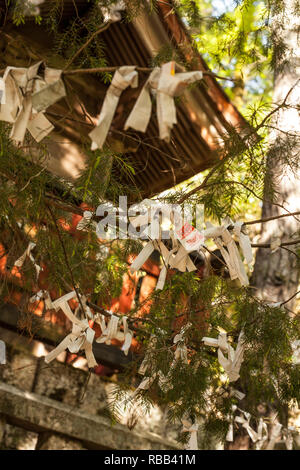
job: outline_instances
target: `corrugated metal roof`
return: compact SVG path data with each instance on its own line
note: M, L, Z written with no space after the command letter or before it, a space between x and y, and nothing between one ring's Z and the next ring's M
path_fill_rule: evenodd
M178 183L211 166L217 157L217 151L220 147L221 135L233 125L247 126L246 122L233 106L215 79L208 77L205 84L201 83L184 93L177 106L177 114L178 124L173 128L171 142L165 143L159 139L156 117L154 111L146 134L131 131L124 133L123 125L138 95L137 90L126 90L122 95L108 138L125 142L125 153L136 165L136 183L145 195L149 196L171 187ZM147 24L143 30L143 19L129 23L122 21L111 25L100 37L104 47L108 65L137 65L141 67L148 67L152 59L151 43L164 46L164 40L176 46L178 41L189 40L183 27L173 15L166 15L162 9L160 15L153 13L152 17L146 16ZM67 76L66 82L76 90L90 115L95 118L100 110L106 88L100 80L90 75ZM74 116L85 124L76 123L73 115L60 124L62 132L75 141L80 141L90 130L88 120L78 105ZM39 41L39 26L26 26L16 29L35 45L37 53L51 47L51 38L44 32ZM76 13L73 0L65 0L61 15L64 20L70 19L74 14L84 14L89 7L89 2L82 0L76 0ZM55 114L64 115L68 112L66 103L61 102L49 110L49 119L54 118ZM41 7L43 13L55 0L46 0ZM198 56L199 69L207 69L205 62ZM179 38L175 39L178 32Z

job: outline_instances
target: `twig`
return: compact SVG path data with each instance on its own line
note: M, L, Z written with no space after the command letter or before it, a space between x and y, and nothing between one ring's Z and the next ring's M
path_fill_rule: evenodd
M50 206L46 204L46 206L50 214L52 219L55 226L56 231L58 235L59 240L63 250L65 261L71 277L72 283L73 288L74 288L77 298L82 310L82 312L85 312L83 305L81 301L80 295L76 286L76 285L73 274L68 258L64 242L60 232L54 215L52 210Z
M300 211L295 211L297 212L291 212L287 214L284 214L270 217L259 219L254 220L246 222L245 221L243 225L250 225L254 224L267 222L273 220L279 219L285 217L293 216L298 215L300 214Z
M66 70L73 62L78 56L92 41L95 37L106 30L111 25L111 21L108 21L108 22L101 26L98 30L93 33L90 37L80 48L67 63L64 69L64 73L66 73Z
M297 240L286 242L281 243L280 247L288 246L298 244L300 243L300 239L297 239ZM257 248L270 248L271 246L271 244L269 243L265 243L261 244L251 244L252 247Z
M110 72L114 72L119 69L122 65L106 67L87 68L67 70L66 71L68 64L63 72L64 75L85 74L92 74ZM209 76L218 79L230 81L235 81L237 80L227 77L220 76L212 72L208 71L202 71L203 76ZM147 67L141 67L137 66L134 70L141 72L149 73L153 71L153 68ZM82 48L76 54L72 60L73 61L76 56L81 52Z
M300 291L297 291L297 292L290 297L290 298L285 301L281 303L280 302L280 307L289 302L290 301L300 293Z

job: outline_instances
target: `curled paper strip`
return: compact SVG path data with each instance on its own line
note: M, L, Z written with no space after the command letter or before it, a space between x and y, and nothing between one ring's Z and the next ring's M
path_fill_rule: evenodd
M93 213L90 211L84 211L83 216L83 217L78 223L76 227L77 230L84 231L88 231L88 229L91 225L92 226L96 229L97 228L97 224L96 221L92 221Z
M7 67L4 73L3 79L5 86L5 104L1 100L0 117L0 121L8 122L13 124L12 130L10 136L16 143L22 143L25 136L26 128L30 132L35 140L39 142L55 128L46 118L43 113L47 108L66 95L65 87L61 78L61 70L52 69L46 67L43 78L37 74L42 62L38 63L28 68Z
M103 324L103 319L102 317L101 330L103 325L104 328L102 331L102 333L100 337L96 339L97 344L98 343L104 343L110 345L113 338L117 338L118 329L119 317L118 317L111 312L108 312L111 314L111 318L109 320L108 324L104 327L105 321L105 319Z
M157 67L152 71L141 92L125 124L125 130L130 127L141 132L145 132L147 128L151 115L152 105L150 94L152 90L156 95L157 105L157 114L160 138L168 142L170 141L170 136L173 125L177 123L176 112L176 108L173 97L181 95L188 85L203 78L203 74L199 71L174 73L179 66L173 61L164 64L161 68Z
M198 428L198 424L193 424L189 421L185 419L182 419L183 429L182 427L182 432L188 432L190 433L190 437L187 445L184 450L198 450L198 443L197 438Z
M104 22L116 22L122 20L121 11L125 11L126 7L125 3L122 0L115 3L106 7L100 7L101 11L103 15Z
M188 364L188 359L187 354L188 352L187 347L185 343L185 335L187 331L192 325L191 323L187 323L186 325L182 327L179 333L174 336L173 342L176 346L173 363L171 365L171 369L173 368L176 362L180 359L183 363Z
M71 292L52 302L53 308L57 310L61 308L67 317L73 324L71 333L52 351L45 357L45 361L48 363L54 359L63 351L67 349L72 353L76 353L83 349L85 353L89 368L95 367L97 363L93 354L92 348L95 332L89 326L88 320L79 320L74 314L69 306L68 301L76 297L75 291L71 291Z
M228 342L226 333L220 333L218 339L212 338L203 337L204 344L210 346L218 347L218 359L220 364L223 368L227 374L230 382L236 381L239 377L239 373L241 365L243 361L243 357L245 348L243 337L243 332L241 332L239 336L238 343L235 351ZM227 352L227 358L223 355Z
M250 413L244 411L239 409L239 411L243 414L240 416L236 416L234 421L242 425L246 430L247 431L250 438L254 444L259 438L258 433L254 431L250 425L251 415Z
M134 66L122 66L116 71L106 94L99 118L97 126L91 131L89 135L92 140L92 144L91 149L94 150L102 148L107 136L112 121L122 92L129 86L136 88L138 84L138 74Z
M133 332L128 328L127 317L123 315L122 319L124 335L124 343L122 347L122 350L127 357L129 350L131 346L133 336Z
M261 450L264 446L266 442L268 439L268 430L267 425L263 420L263 418L260 418L257 430L257 436L258 438L256 442L256 447L255 445L256 450Z
M41 290L29 299L30 303L39 302L37 301L44 300L46 310L50 310L54 308L52 302L49 292L46 290Z
M300 364L300 340L296 340L292 342L291 345L293 353L292 358L292 363L295 364Z
M141 227L141 233L150 239L139 254L130 267L130 272L133 273L139 269L151 255L154 250L158 250L162 256L163 264L155 290L163 289L167 274L168 267L177 269L182 272L197 270L189 255L189 251L199 250L204 240L203 235L188 223L183 221L179 209L174 208L167 205L148 200L144 200L140 205L137 205L136 210L139 210L143 213L129 219L133 227ZM169 227L169 237L171 240L172 246L170 251L163 242L162 237L163 225L165 222Z
M260 419L257 432L250 426L251 414L239 408L235 405L232 405L232 412L228 418L230 422L228 431L225 439L229 442L233 442L234 438L233 433L233 426L234 422L242 425L246 430L250 438L254 443L259 442L261 446L266 439L265 436L267 432L267 428L265 424L262 419ZM237 410L242 414L239 416L233 416Z
M207 228L204 232L205 239L212 238L217 246L220 250L228 269L231 279L239 279L241 285L245 286L249 285L249 281L240 255L234 239L227 228L231 225L234 225L233 232L237 237L244 256L249 265L252 261L252 251L249 237L241 232L241 228L242 224L238 221L235 225L229 218L223 222L223 225L218 227L213 226L210 222L206 222Z
M106 324L104 315L98 314L95 318L96 322L100 325L101 331L102 333L100 337L96 339L96 342L99 343L111 344L111 340L115 338L120 341L124 341L122 346L122 350L127 356L130 348L133 336L133 332L128 328L127 318L126 316L122 316L123 332L120 331L118 327L120 318L112 313L113 312L108 312L111 316L107 325Z
M90 327L87 320L83 320L78 322L77 324L73 323L72 332L53 350L45 357L45 362L48 363L55 359L60 353L67 349L72 353L77 353L81 350L84 350L88 364L88 368L94 368L97 364L92 351L92 345L95 333Z
M29 242L27 248L21 256L15 261L14 266L21 267L22 267L25 261L26 257L28 257L34 265L36 272L37 280L42 269L35 261L35 260L31 252L35 248L36 244L33 242Z

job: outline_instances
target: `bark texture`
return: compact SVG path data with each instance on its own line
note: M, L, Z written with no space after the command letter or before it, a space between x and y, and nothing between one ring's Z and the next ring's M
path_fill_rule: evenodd
M299 105L300 99L300 62L299 17L295 12L296 0L285 0L281 3L285 6L282 12L273 14L273 37L275 48L274 53L275 69L273 102L279 105L286 100L286 104L294 107L283 107L275 115L271 124L270 141L270 149L267 162L268 169L265 184L265 199L270 199L268 192L271 183L275 188L277 192L276 202L284 206L289 212L300 211L300 169L296 167L300 159L299 131L300 125ZM283 302L292 296L297 290L299 275L296 255L285 249L279 249L272 253L267 249L258 249L252 280L252 284L256 289L256 295L261 299L272 302ZM300 219L295 217L287 217L262 224L260 243L269 242L278 237L283 240L289 240L293 238L299 238ZM285 210L268 202L264 202L262 210L262 218L284 214ZM294 300L288 303L288 308L293 308ZM295 251L300 247L292 246L288 248ZM293 169L287 164L287 160L293 163Z

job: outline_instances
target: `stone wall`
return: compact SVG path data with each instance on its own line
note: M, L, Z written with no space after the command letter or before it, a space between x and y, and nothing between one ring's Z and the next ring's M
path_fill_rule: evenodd
M165 412L157 407L153 408L149 415L145 415L135 407L135 417L123 416L123 424L112 424L108 405L109 397L116 384L114 381L91 374L87 385L88 372L57 361L47 365L42 357L37 357L30 353L27 338L22 341L16 339L7 344L7 363L0 366L0 449L37 450L50 449L80 450L89 449L157 449L174 449L178 447L175 440L178 433L178 428L167 424ZM130 420L138 423L131 430L124 424Z

